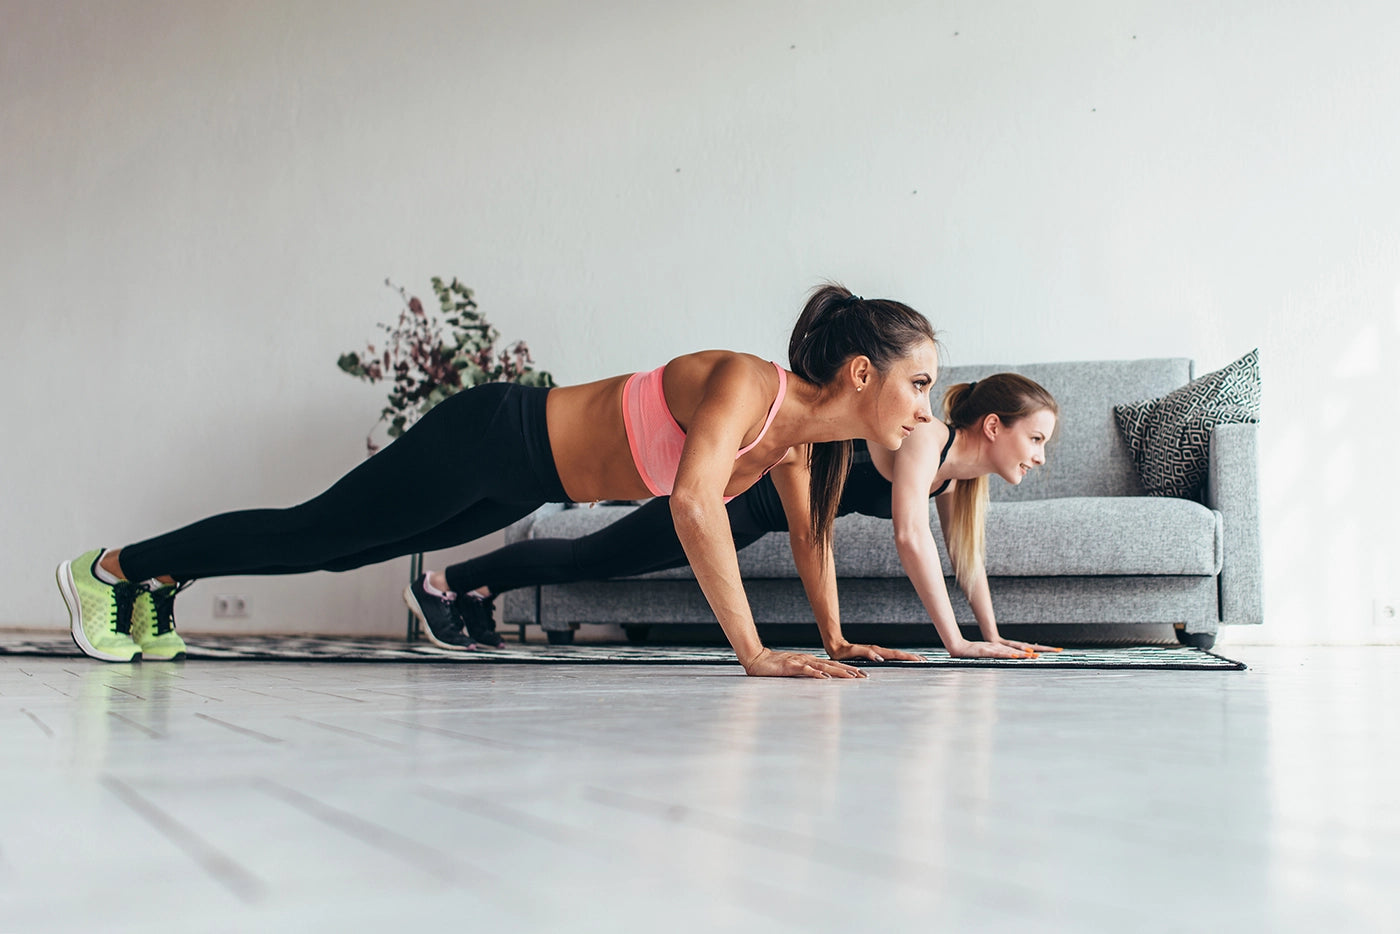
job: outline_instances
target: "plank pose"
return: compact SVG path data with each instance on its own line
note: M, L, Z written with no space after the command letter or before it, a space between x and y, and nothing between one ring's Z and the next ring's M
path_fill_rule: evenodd
M174 597L187 582L202 577L346 570L416 552L442 549L494 532L546 503L668 495L676 534L716 616L748 675L861 677L860 670L829 659L768 650L759 639L742 583L725 505L801 445L808 446L811 479L793 502L807 502L815 550L827 564L848 439L861 438L883 448L897 449L919 424L930 421L929 394L937 367L937 344L926 318L898 301L863 299L831 284L813 291L793 330L792 373L752 355L714 350L682 355L655 370L554 389L491 383L458 393L426 413L409 431L316 497L293 508L232 511L120 549L95 549L58 566L57 577L77 644L90 656L110 661L182 658L186 647L174 627Z
M984 565L984 526L990 474L1016 484L1045 460L1045 445L1055 428L1059 408L1049 391L1019 374L999 373L978 381L954 385L944 395L945 422L919 428L896 450L854 441L854 458L836 512L892 518L897 552L948 652L955 657L1032 657L1047 647L1004 639L998 632ZM413 582L404 595L412 611L452 641L464 626L471 641L490 647L501 643L490 624L494 595L517 587L634 575L683 565L687 561L666 499L657 497L600 531L575 539L538 539L518 542ZM826 652L833 659L918 659L909 652L847 642L842 633L832 574L821 576L820 556L800 496L806 481L806 453L794 447L773 470L726 506L736 550L773 531L788 531L796 565L811 601ZM978 621L984 641L965 640L956 624L928 517L928 499L933 497L956 574Z

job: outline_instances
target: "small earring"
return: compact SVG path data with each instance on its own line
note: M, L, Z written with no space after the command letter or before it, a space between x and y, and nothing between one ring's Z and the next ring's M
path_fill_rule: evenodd
M861 392L864 389L863 385L857 387L857 392Z

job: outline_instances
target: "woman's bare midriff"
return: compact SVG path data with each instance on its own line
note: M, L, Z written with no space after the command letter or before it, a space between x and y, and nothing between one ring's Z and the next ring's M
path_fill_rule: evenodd
M628 377L624 375L581 385L556 388L547 397L547 426L557 471L565 491L574 502L589 502L606 499L639 499L651 496L632 460L622 415L622 391Z

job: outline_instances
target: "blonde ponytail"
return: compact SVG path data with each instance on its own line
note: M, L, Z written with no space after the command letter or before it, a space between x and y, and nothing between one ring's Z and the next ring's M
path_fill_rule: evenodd
M1003 423L1008 425L1037 411L1048 410L1058 415L1058 406L1052 395L1037 383L1018 374L1000 373L969 383L954 384L944 395L945 421L958 431L980 431L987 417L995 413ZM985 523L989 500L990 478L983 476L957 481L951 493L953 512L946 543L958 584L967 592L970 585L985 569Z
M948 532L947 548L959 586L966 591L985 566L985 520L989 498L989 477L985 476L957 481L951 494L953 498L952 520Z

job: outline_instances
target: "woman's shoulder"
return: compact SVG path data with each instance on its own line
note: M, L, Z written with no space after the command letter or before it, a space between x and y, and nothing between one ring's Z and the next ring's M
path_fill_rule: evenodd
M779 379L774 364L750 354L719 350L706 350L677 357L666 364L663 376L663 388L668 405L677 421L687 430L691 417L703 403L713 412L722 412L726 420L750 421L760 419L772 403Z
M940 421L934 421L918 427L903 442L900 448L894 452L896 459L905 461L916 460L921 462L931 457L935 466L941 462L943 449L950 437L952 429Z
M765 395L769 384L777 378L777 364L752 354L726 350L704 350L678 356L667 363L665 369L667 381L682 382L693 386L720 387L734 391L751 390Z
M943 451L951 435L951 428L940 422L931 422L916 429L891 456L892 464L891 477L902 478L901 483L910 483L934 497L947 490L942 481L938 481L938 474L943 464Z

